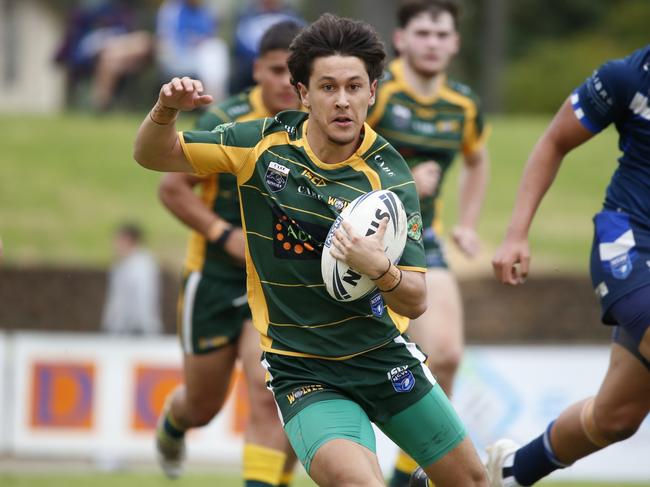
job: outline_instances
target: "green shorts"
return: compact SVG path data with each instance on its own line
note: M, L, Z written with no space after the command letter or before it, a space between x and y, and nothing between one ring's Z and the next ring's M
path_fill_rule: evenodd
M177 326L184 353L189 354L201 354L213 351L237 341L242 331L244 321L250 319L251 315L247 300L245 280L234 280L218 279L196 272L191 272L185 276L180 293Z
M269 353L263 354L263 363L269 374L268 386L274 394L289 440L307 471L318 448L331 439L340 438L352 440L374 451L374 436L369 422L374 422L399 446L423 466L431 464L456 446L465 437L465 430L449 402L424 363L426 357L414 344L399 336L383 347L343 361L293 357Z

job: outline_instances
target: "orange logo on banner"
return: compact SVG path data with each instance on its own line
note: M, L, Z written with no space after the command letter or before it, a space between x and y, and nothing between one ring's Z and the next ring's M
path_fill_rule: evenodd
M31 412L31 427L36 428L69 428L83 430L90 430L93 426L93 413L95 374L95 365L91 362L74 363L58 361L56 362L34 362L32 369L32 392L30 408Z
M182 374L180 369L175 367L158 367L142 365L138 365L135 369L135 389L134 393L135 401L135 405L132 422L132 428L137 431L151 431L155 429L158 418L163 408L166 397L182 380Z

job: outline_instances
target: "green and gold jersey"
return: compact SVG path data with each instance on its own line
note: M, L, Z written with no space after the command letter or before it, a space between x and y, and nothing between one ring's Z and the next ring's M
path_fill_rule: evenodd
M185 263L186 272L199 271L204 274L219 278L245 280L243 267L234 264L231 258L222 248L208 241L202 233L193 230L190 235ZM263 104L260 87L255 87L225 100L202 115L197 122L196 129L209 131L224 123L236 121L247 121L272 116ZM230 174L211 174L203 178L199 185L200 197L204 203L223 219L236 226L241 226L241 222L236 177Z
M367 123L390 142L405 159L411 168L422 162L432 160L440 166L441 171L439 184L434 195L421 200L422 215L425 226L439 226L438 198L445 174L460 150L465 154L471 154L479 150L484 144L488 132L485 127L483 117L476 97L468 87L459 83L445 79L437 93L433 96L424 98L413 91L405 82L403 70L403 61L399 58L391 62L378 88L377 100L368 115Z
M313 152L305 137L308 124L307 114L296 111L285 111L272 118L243 123L227 123L210 132L180 132L180 139L186 157L197 173L229 172L236 175L246 241L248 299L256 328L260 331L263 350L288 355L342 359L380 347L390 341L408 326L408 319L387 308L379 291L353 302L337 302L328 295L322 278L320 262L323 243L330 227L342 209L358 196L375 189L391 189L399 196L413 225L399 266L403 269L425 272L418 201L410 170L401 156L366 124L362 144L348 160L334 164L322 163Z

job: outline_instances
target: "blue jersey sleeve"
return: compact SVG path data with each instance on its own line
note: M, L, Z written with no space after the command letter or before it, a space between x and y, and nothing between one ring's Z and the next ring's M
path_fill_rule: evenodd
M623 60L615 60L606 63L599 68L579 87L572 93L571 100L574 112L583 126L593 133L597 133L603 130L610 124L618 120L629 103L630 84L636 77L630 76L628 64Z

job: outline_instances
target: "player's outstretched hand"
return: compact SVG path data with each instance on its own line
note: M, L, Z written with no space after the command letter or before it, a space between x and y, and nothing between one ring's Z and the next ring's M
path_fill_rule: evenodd
M514 285L523 284L527 278L530 262L530 253L529 244L527 239L512 239L506 238L498 248L493 258L492 263L495 276L497 280L504 284Z
M480 252L480 240L475 230L469 227L457 226L452 231L452 237L455 244L463 253L466 257L473 258Z
M192 79L188 77L179 78L175 77L169 82L164 84L161 88L159 95L160 104L166 107L182 111L191 111L198 107L210 104L213 100L212 96L203 94L203 86L201 81Z
M388 222L388 218L383 218L380 222L378 229L374 234L367 236L361 236L357 234L350 223L343 221L342 226L335 232L332 242L331 255L336 259L343 262L354 269L358 272L372 278L379 276L386 270L387 260L384 248L384 237Z

